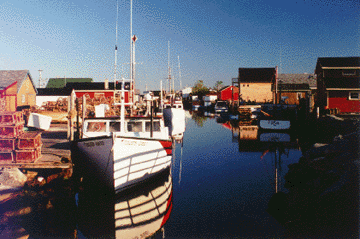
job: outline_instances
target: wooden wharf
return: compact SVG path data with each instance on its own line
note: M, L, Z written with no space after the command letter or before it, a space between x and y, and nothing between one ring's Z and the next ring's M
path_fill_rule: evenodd
M0 168L15 168L31 170L32 169L69 169L72 171L73 166L71 161L70 144L69 140L67 138L67 124L52 124L49 130L41 132L41 140L42 144L41 149L41 156L33 162L10 162L6 161L2 162L0 160Z

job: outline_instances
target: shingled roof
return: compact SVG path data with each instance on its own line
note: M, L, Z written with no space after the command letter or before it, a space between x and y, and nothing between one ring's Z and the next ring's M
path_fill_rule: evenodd
M60 88L65 87L67 83L84 83L89 82L87 83L93 82L92 78L50 78L47 84L46 88Z
M285 85L301 85L306 84L311 88L316 88L316 78L314 74L279 74L278 77L279 82L281 79L281 83ZM290 86L289 86L290 88L292 87Z
M15 82L17 82L17 93L21 87L23 82L27 79L27 75L29 75L29 77L35 89L35 86L29 71L27 70L1 70L0 73L0 89L4 89L9 86Z

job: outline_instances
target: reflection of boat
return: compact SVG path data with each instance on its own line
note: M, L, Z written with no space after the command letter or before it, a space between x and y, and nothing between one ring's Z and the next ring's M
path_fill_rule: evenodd
M118 194L114 197L97 197L97 195L86 195L86 189L79 194L78 207L78 227L82 234L88 238L146 238L150 237L163 228L170 216L173 207L172 198L172 191L173 191L171 170L166 170L142 184L134 187L130 190L126 190Z
M196 100L192 101L192 109L193 111L197 111L201 109L201 104L199 100Z
M260 134L259 139L260 137L260 141L265 142L290 142L290 135L285 133L274 132L270 132L268 133L264 133Z
M172 184L171 175L169 172L167 181L163 181L157 185L150 185L151 187L147 188L145 193L143 187L137 192L122 195L116 200L115 209L115 238L141 238L150 237L160 229L162 228L169 218L172 208Z

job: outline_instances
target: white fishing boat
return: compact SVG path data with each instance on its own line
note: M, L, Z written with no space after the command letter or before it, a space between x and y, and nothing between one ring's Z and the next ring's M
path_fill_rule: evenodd
M270 120L265 119L261 119L260 121L259 119L259 125L261 129L272 130L286 130L290 129L290 121L288 120L284 120L268 119Z
M169 127L169 131L172 138L178 141L180 139L178 138L183 138L183 135L185 131L185 111L183 107L182 99L174 94L171 94L171 84L170 84L169 85L169 91L167 96L163 105L163 115L165 122L165 126ZM168 73L168 77L169 83L170 83L172 78L171 75L170 61L169 59L168 66L169 71ZM170 60L170 49L168 46L168 56ZM161 86L161 90L162 92L162 88Z
M159 117L126 117L121 128L121 119L111 118L90 118L84 120L83 133L83 138L76 141L73 150L77 158L76 161L85 168L91 168L92 175L87 175L98 179L99 183L104 183L107 188L114 189L116 193L126 188L142 181L171 166L172 152L172 141L167 127L165 127L163 119Z
M114 95L120 95L119 102L113 103L121 107L119 118L83 118L82 137L73 143L72 152L74 159L75 165L84 169L83 171L88 179L99 179L95 182L101 184L117 193L126 188L143 181L169 167L170 167L172 159L172 142L168 129L164 123L163 118L154 116L152 106L150 115L145 117L129 116L125 117L126 107L132 107L134 102L125 103L125 95L131 95L134 91L134 83L135 61L133 51L135 42L137 38L131 35L131 53L129 89L125 89L125 80L122 79L122 90L114 90ZM116 68L116 57L117 47L115 47L115 70ZM114 80L117 81L115 73Z

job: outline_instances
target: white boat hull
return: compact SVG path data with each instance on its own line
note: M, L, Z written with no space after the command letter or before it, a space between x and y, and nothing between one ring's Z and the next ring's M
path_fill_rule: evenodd
M163 114L165 122L165 127L166 125L169 129L170 135L173 137L178 135L182 135L185 131L186 127L185 120L185 110L180 108L167 108L163 110Z
M290 129L290 121L284 120L260 120L259 124L260 128L264 129L273 130L285 130Z
M104 186L111 189L114 189L116 193L126 188L144 180L165 169L171 165L172 155L172 142L169 140L160 140L141 138L134 138L117 135L110 137L96 137L77 141L77 149L85 167L88 165L92 167L93 176L101 180L101 183L105 182Z

